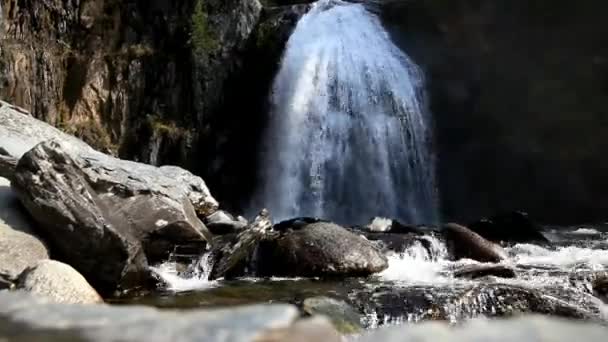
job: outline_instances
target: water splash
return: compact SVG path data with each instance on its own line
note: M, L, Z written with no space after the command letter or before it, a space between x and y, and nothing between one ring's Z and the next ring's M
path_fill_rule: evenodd
M299 216L323 217L342 223L363 223L373 216L387 216L411 223L437 223L437 203L434 179L434 159L430 152L431 124L424 103L422 71L402 51L393 44L376 15L367 11L363 5L334 0L320 0L299 22L288 42L279 73L274 81L272 101L274 107L267 132L265 158L266 168L260 198L278 220Z
M199 259L194 261L186 271L179 271L179 263L170 261L155 267L150 268L153 273L162 283L166 290L177 292L208 289L217 286L217 282L208 280L210 274L213 267L211 251L202 255Z

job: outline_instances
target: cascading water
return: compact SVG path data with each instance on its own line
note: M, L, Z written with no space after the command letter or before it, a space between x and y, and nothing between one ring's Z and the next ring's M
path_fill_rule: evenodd
M345 223L362 223L377 215L396 218L412 223L437 223L437 204L434 177L433 157L430 148L430 121L423 100L423 75L409 57L393 44L376 15L367 11L363 5L334 0L320 0L299 22L288 42L280 70L274 82L272 100L274 108L267 134L265 162L266 167L260 201L270 209L276 219L284 219L297 216L317 216Z

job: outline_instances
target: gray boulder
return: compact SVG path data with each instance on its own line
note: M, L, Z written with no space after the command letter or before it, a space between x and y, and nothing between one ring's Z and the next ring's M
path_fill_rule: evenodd
M444 226L444 231L451 256L455 259L469 258L470 259L482 262L499 262L504 259L506 254L501 248L501 247L485 239L476 233L465 227L453 223L449 223Z
M31 227L31 223L25 215L17 198L10 188L10 183L5 178L0 178L0 273L5 275L8 279L14 279L22 273L24 269L33 265L40 260L49 258L49 254L46 246L33 233Z
M205 218L205 222L206 226L212 234L217 235L224 235L233 233L237 233L243 230L248 224L246 220L236 219L228 213L222 210L219 210L214 213L210 215Z
M180 200L185 196L189 199L197 214L203 217L210 215L218 209L218 203L211 195L204 181L200 178L181 168L169 166L157 167L115 158L96 151L79 139L64 133L46 123L36 119L23 109L0 101L0 149L4 150L5 154L17 159L40 143L49 140L54 140L63 146L65 151L74 156L79 156L82 163L86 166L85 171L97 178L99 183L107 183L108 187L115 186L122 188L126 191L160 193L165 196Z
M22 156L17 167L12 187L32 217L37 221L53 252L59 259L73 266L100 291L107 292L145 285L149 278L148 264L159 261L167 257L173 246L194 242L204 242L209 234L197 215L192 203L198 203L198 209L211 210L205 197L204 184L201 179L181 169L174 167L155 167L117 159L91 150L85 153L64 142L52 140L41 143Z
M70 266L54 260L41 260L35 265L27 269L22 273L17 281L17 289L23 290L39 296L42 296L54 302L70 304L95 304L104 302L97 292L91 286L82 275Z
M339 341L335 336L335 332L331 330L327 321L299 321L298 309L289 305L260 305L217 310L192 310L184 311L162 310L140 306L80 305L73 305L50 303L46 300L17 291L15 292L0 292L0 316L4 319L0 323L0 340L6 338L25 341L36 340L60 340L113 341L174 341L178 342L201 341L217 342L226 341L242 342L257 341ZM307 336L316 336L315 339L297 339L303 334ZM279 339L286 336L290 338Z
M359 235L355 234L340 226L327 222L318 222L295 229L286 229L278 234L275 238L265 240L260 243L257 268L259 275L268 276L299 276L312 277L353 276L364 276L379 272L388 267L387 259L372 243Z

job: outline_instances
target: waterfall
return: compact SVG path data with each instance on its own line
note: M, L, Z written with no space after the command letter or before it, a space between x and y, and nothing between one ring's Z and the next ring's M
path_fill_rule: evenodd
M260 204L267 206L277 219L304 216L322 217L343 223L362 223L374 216L397 218L410 223L435 223L437 219L437 201L435 192L433 158L430 150L431 122L424 104L423 74L407 55L394 45L376 15L367 11L363 5L335 0L320 0L298 23L288 42L279 71L273 85L271 119L266 133L264 165Z

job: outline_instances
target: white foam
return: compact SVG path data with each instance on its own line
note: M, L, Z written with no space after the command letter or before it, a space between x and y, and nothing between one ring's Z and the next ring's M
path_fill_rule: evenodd
M604 250L585 248L574 246L560 247L555 250L550 250L539 246L528 244L519 244L509 249L509 254L513 256L512 262L525 265L538 265L564 267L570 267L582 264L585 264L593 269L601 270L608 266L608 250Z
M599 231L591 228L579 228L571 233L571 234L586 235L597 235L601 234Z
M155 267L150 268L153 273L165 284L168 291L181 292L206 289L216 287L219 282L208 280L213 265L212 262L211 253L208 252L203 255L197 263L193 271L188 274L180 273L177 268L177 263L173 262L167 262Z
M447 282L449 279L445 277L442 271L449 262L447 259L447 249L445 245L435 237L427 236L422 237L429 242L430 247L428 250L421 242L417 242L402 253L398 254L394 253L388 255L389 267L378 276L383 280L390 281L396 281L408 284L435 284L439 282Z

